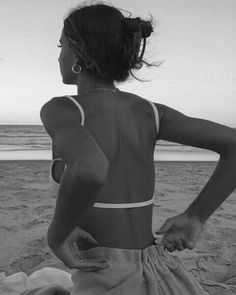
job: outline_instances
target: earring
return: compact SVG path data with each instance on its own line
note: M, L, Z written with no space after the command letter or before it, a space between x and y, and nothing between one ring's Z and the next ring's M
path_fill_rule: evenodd
M79 74L81 72L82 68L79 64L74 64L72 67L72 71L77 74ZM76 68L76 66L79 67L79 70L76 70L75 66Z

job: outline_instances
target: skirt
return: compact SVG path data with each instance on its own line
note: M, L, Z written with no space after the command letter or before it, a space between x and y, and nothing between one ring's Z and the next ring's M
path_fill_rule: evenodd
M108 264L108 268L93 272L84 272L79 270L75 271L72 275L73 286L71 295L133 295L131 294L140 295L206 295L208 294L186 268L180 258L169 253L160 243L156 245L152 245L142 250L121 249L104 247L97 247L87 250L78 251L81 258L103 258Z

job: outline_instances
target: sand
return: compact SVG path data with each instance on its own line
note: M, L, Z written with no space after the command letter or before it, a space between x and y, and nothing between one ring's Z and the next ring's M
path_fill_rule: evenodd
M0 268L0 272L4 271L6 275L21 271L29 274L45 266L57 267L70 272L51 252L47 245L46 238L46 232L52 217L55 200L51 195L48 182L49 161L0 161ZM235 190L231 195L210 218L206 224L203 232L194 250L177 251L172 254L182 256L187 267L200 282L205 290L213 295L224 294L236 294L236 194ZM179 214L187 207L198 194L216 166L216 162L156 162L156 181L153 226L154 231L169 217Z

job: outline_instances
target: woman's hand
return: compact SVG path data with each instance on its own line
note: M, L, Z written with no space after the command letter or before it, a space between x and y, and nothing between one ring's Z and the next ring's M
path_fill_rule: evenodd
M64 242L58 243L51 243L50 246L51 249L54 253L67 267L77 269L84 271L95 271L103 269L108 266L106 262L101 258L85 259L81 259L76 245L76 241L80 238L80 239L84 239L88 242L92 244L97 244L97 242L89 233L78 227L76 227L67 238L66 238ZM49 228L48 236L54 229Z
M189 216L185 213L183 213L178 215L171 218L168 218L158 231L157 230L156 234L163 234L162 243L168 251L172 252L176 250L181 251L185 249L192 249L194 248L202 230L204 223L200 221L195 218Z

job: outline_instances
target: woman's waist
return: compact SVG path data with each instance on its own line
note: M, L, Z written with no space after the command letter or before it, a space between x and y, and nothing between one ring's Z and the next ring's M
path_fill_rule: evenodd
M132 238L124 237L120 240L117 236L117 239L110 240L106 238L98 238L95 240L99 243L95 245L87 242L83 240L78 240L76 243L77 248L79 252L82 251L81 253L87 253L86 251L92 250L91 254L92 253L101 253L96 251L95 248L100 249L120 249L121 253L124 250L135 250L140 251L154 244L155 239L152 233L150 232L147 236L147 234L140 239L141 238ZM108 252L112 254L112 251ZM97 250L100 251L104 251L102 250Z
M164 255L165 249L164 251L164 247L161 243L157 244L154 244L154 240L155 239L151 240L149 244L142 248L132 248L134 249L126 248L109 247L101 246L97 246L89 249L83 250L79 250L79 255L81 259L85 259L98 258L104 259L107 261L111 261L116 262L116 261L120 264L122 261L126 263L136 263L140 264L145 257L145 256L149 255L150 256L154 256L158 257L159 256Z
M83 229L91 234L99 244L101 246L113 247L122 248L136 248L141 249L145 247L151 243L153 238L152 229L152 208L148 208L126 209L117 210L113 209L99 209L93 208L86 216L79 225ZM85 241L79 240L78 247L81 249L88 248L95 245L90 245Z

